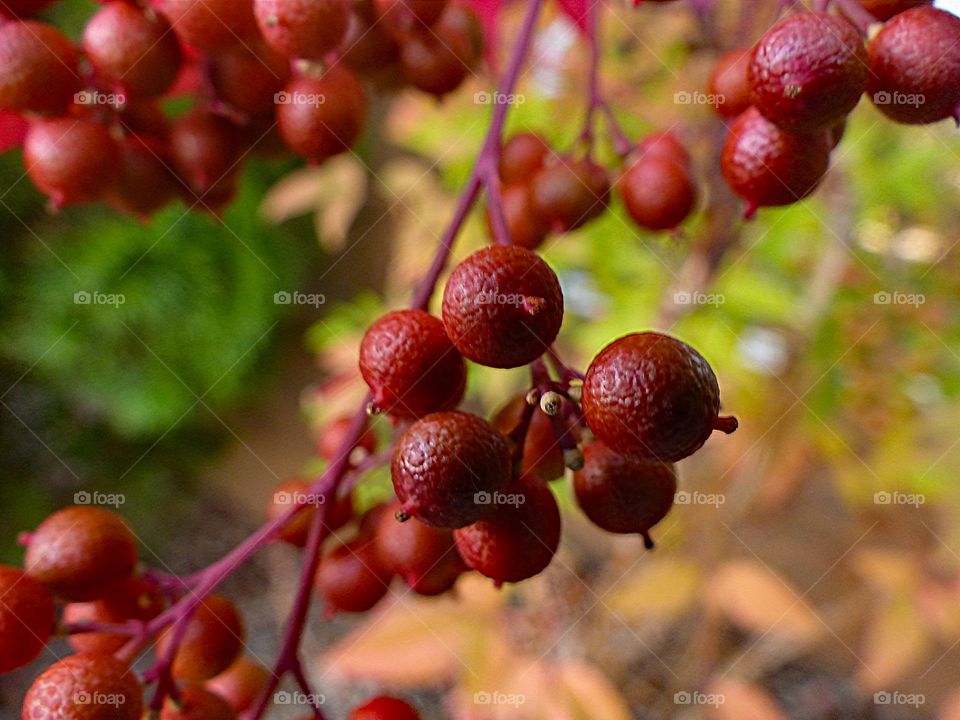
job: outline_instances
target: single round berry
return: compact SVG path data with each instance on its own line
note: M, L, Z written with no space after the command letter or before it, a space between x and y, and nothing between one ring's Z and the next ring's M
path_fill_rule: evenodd
M403 505L403 514L414 517L430 525L442 528L462 527L482 518L491 508L483 500L491 494L502 490L510 482L510 456L506 439L488 423L475 415L461 412L442 412L429 415L412 424L401 436L397 442L392 461L392 480L398 498Z
M708 81L708 92L717 101L712 107L722 117L735 117L747 109L751 104L750 95L751 91L748 72L752 57L752 49L740 48L729 51L718 59Z
M240 134L236 126L226 119L206 110L195 110L175 120L171 127L168 138L170 155L174 167L180 178L185 182L194 198L194 202L212 192L225 183L229 183L237 171L240 158L239 143Z
M463 397L466 381L466 367L463 358L448 337L443 324L439 319L421 310L403 310L389 313L379 319L367 330L361 343L359 363L361 374L374 395L373 406L378 411L387 412L399 417L415 419L434 411L451 409L457 406Z
M155 13L124 2L112 2L105 5L87 21L83 37L83 51L100 80L130 96L151 97L163 94L172 84L178 75L182 59L180 45L168 22Z
M539 409L534 409L530 421L525 438L522 452L521 471L526 474L535 474L547 482L563 477L565 467L564 457L558 439L553 420ZM525 394L520 394L512 399L496 413L491 422L496 429L506 436L517 428L527 407Z
M262 665L245 657L241 657L224 671L204 683L204 688L224 700L239 714L253 707L270 678L270 672Z
M860 0L860 5L879 20L883 21L888 20L895 15L905 11L914 7L932 4L932 0Z
M384 24L393 31L403 33L408 33L415 30L422 31L439 20L447 5L447 0L374 0L375 7L379 13Z
M595 357L587 371L582 390L582 407L587 422L596 437L617 452L637 458L677 461L689 456L704 444L715 428L731 433L737 426L732 418L719 418L719 386L713 371L705 359L692 347L672 337L653 332L626 335L610 344Z
M510 368L528 364L546 352L558 335L563 317L563 298L557 275L538 255L522 247L496 245L479 250L466 258L452 272L445 287L442 306L443 323L447 334L460 353L470 360L489 367Z
M489 515L475 523L454 532L457 548L467 566L494 580L498 586L506 582L519 582L538 574L549 565L558 548L561 532L561 519L556 501L546 482L532 475L522 475L503 492L493 498L495 502Z
M205 52L218 52L256 39L259 35L256 21L254 17L252 0L157 0L158 10L167 17L175 32L183 41Z
M188 686L182 689L178 703L168 698L159 714L159 720L236 720L237 714L227 701L210 691L198 686Z
M549 228L542 218L538 215L533 205L532 194L529 185L522 183L504 186L501 193L502 205L508 233L510 240L513 245L533 250L543 244L549 233ZM491 213L488 206L487 213L487 221L491 234L495 232Z
M142 688L133 671L122 662L109 655L79 653L68 656L49 667L32 683L23 700L21 720L140 720L143 706Z
M129 135L118 143L119 160L114 181L106 194L105 201L117 211L143 219L147 218L176 198L180 185L170 166L164 143L156 137L140 135Z
M359 138L363 129L366 113L366 97L362 85L352 71L336 64L321 77L303 74L290 81L279 97L280 103L277 108L277 122L284 141L293 151L310 161L317 162L349 149Z
M370 540L356 540L336 548L322 559L315 578L315 586L326 602L328 614L338 611L355 612L366 612L375 606L388 592L391 574L380 565L374 542Z
M0 674L6 673L29 664L37 657L50 638L56 621L53 599L45 586L19 569L8 565L0 565Z
M762 37L754 49L748 72L752 103L768 118L784 128L795 131L810 131L826 129L845 117L857 104L867 85L867 53L858 29L840 16L825 13L803 12L785 18Z
M71 624L92 623L119 624L132 620L147 621L157 616L165 607L164 599L155 588L139 577L131 577L116 584L107 595L95 601L66 604L63 609L63 622ZM78 652L113 654L122 648L130 639L130 635L116 634L104 632L83 632L70 634L68 640L71 646Z
M321 457L332 463L338 457L353 419L349 417L342 417L331 422L325 427L320 435L318 443L318 451ZM377 449L377 436L372 427L366 427L357 443L349 449L348 453L351 457L352 464L371 454Z
M67 111L73 103L81 84L77 55L70 40L54 27L44 23L33 21L9 21L0 24L0 109L48 114L61 114Z
M350 715L348 720L420 720L421 716L411 705L401 699L390 696L378 696L354 709Z
M615 533L643 535L647 548L654 546L649 534L650 529L664 518L672 506L676 492L676 473L672 464L631 459L616 453L603 443L596 441L583 448L584 467L574 474L574 490L578 504L590 520L600 528Z
M247 44L218 54L209 58L209 78L218 99L237 111L250 115L272 112L275 106L275 99L290 79L290 64L288 59L261 43Z
M534 132L520 132L510 137L502 146L499 159L499 173L503 184L529 183L546 162L553 152L546 140L540 135Z
M350 15L346 0L254 0L254 10L261 34L273 49L289 58L321 59L342 41L347 31Z
M468 569L455 547L432 568L412 584L407 583L411 591L421 596L432 597L444 594L452 589L461 575Z
M564 232L576 229L603 213L609 201L610 184L605 172L602 168L586 158L576 159L566 156L558 158L541 169L532 180L533 202L537 212L555 232Z
M58 511L46 518L30 536L24 562L27 574L48 586L53 593L69 600L80 601L96 599L110 591L115 583L130 576L137 561L137 540L122 518L107 510L89 506L75 506Z
M826 133L794 134L784 130L766 118L755 108L750 108L736 119L731 126L722 152L721 167L724 178L733 191L748 202L746 216L752 216L759 207L788 205L807 197L816 189L828 169L830 151Z
M239 614L232 601L213 593L202 600L187 623L187 627L181 644L175 654L172 670L174 677L187 683L197 683L210 679L227 669L240 656L244 641L244 628ZM157 653L164 657L169 650L172 628L161 634L157 644Z
M917 7L897 15L887 22L871 41L869 47L869 73L868 93L874 104L888 117L898 122L912 124L928 124L954 116L960 119L960 17L934 7Z
M392 574L398 575L412 588L443 562L447 555L456 555L452 531L430 526L414 518L402 523L395 517L402 509L401 503L395 503L380 515L375 537L375 546L380 565Z
M672 161L653 158L639 160L630 166L618 184L619 192L629 215L640 227L654 231L668 230L674 228L686 219L694 209L697 199L697 191L688 169L684 166Z
M339 58L351 69L375 80L380 79L386 80L388 85L392 85L396 79L403 77L399 65L399 47L395 39L378 21L375 12L372 17L355 8L350 17L346 34L337 51Z
M691 157L686 148L672 130L653 132L644 137L638 146L633 158L637 161L667 161L675 163L687 169L691 164Z
M460 29L438 22L433 29L405 36L400 44L400 61L404 76L411 85L424 92L441 98L460 86L477 60L471 38Z

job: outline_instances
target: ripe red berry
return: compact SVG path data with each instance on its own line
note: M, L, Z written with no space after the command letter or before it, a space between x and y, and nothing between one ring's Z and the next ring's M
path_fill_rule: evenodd
M350 715L349 720L420 720L421 716L413 707L401 699L389 696L379 696L356 708Z
M522 453L521 468L522 473L534 474L546 481L552 481L563 476L565 468L563 453L560 447L552 419L539 409L535 409L531 418L525 439ZM490 423L504 435L511 433L519 424L527 404L524 393L512 399L496 413Z
M281 135L288 146L295 152L310 161L317 162L349 149L359 138L363 129L366 113L366 99L363 87L353 72L342 66L332 66L321 78L304 73L290 81L279 97L280 103L277 108L277 120Z
M233 602L219 595L213 594L203 599L190 619L183 640L176 653L172 667L174 677L187 683L198 683L214 677L228 668L240 656L244 641L244 630L241 618ZM172 628L165 631L158 640L156 648L158 655L165 656L168 651Z
M54 27L44 23L33 21L9 21L0 24L0 109L61 115L71 107L81 83L76 52L70 40Z
M216 195L219 188L230 185L239 168L240 154L239 144L240 136L239 130L230 121L209 111L197 109L179 118L171 125L168 139L170 156L175 170L188 187L194 201L201 198L207 203L206 194L211 193Z
M748 202L746 215L751 217L758 207L788 205L809 196L816 188L827 171L829 163L829 148L826 133L795 134L785 131L766 118L755 108L750 108L736 119L731 126L722 152L721 167L724 178L733 191Z
M53 601L46 587L17 568L0 564L0 674L6 673L29 664L37 657L50 638L56 621Z
M412 584L407 583L411 591L419 595L431 597L441 595L451 590L455 585L460 576L468 569L455 547L452 551L446 555L431 569Z
M453 531L457 547L467 566L494 580L498 586L506 582L519 582L537 574L548 566L557 550L561 533L561 519L556 501L546 482L532 475L522 475L503 492L492 498L496 504L491 506L492 512L473 524Z
M56 512L45 519L29 537L24 563L27 574L48 586L53 593L69 600L81 601L95 599L110 591L115 583L130 576L137 561L137 544L136 539L124 520L110 511L90 506L73 506Z
M253 0L157 0L157 9L167 17L176 34L187 43L206 52L218 52L256 39L259 35L256 21L253 12Z
M637 161L650 161L659 160L673 162L686 168L690 166L691 160L690 154L672 130L653 132L644 137L638 145L635 155Z
M912 124L932 123L953 116L960 120L960 18L946 11L931 7L919 7L897 14L883 26L869 44L869 74L868 92L872 101L888 117L898 122Z
M433 25L441 16L447 5L447 0L375 0L375 6L386 26L392 30L402 33L406 33L417 30L425 30L427 26Z
M713 371L705 359L692 347L674 338L653 331L624 336L609 344L595 357L587 371L582 390L582 407L587 422L596 437L617 452L637 458L677 461L689 456L704 444L715 428L731 433L737 426L733 418L719 418L719 386Z
M341 446L352 423L352 417L342 417L329 423L323 430L319 437L318 448L321 457L331 462L337 459ZM363 456L371 455L376 449L377 438L373 428L367 427L356 444L352 448L350 454L361 456L353 459L359 460Z
M696 206L697 192L689 171L686 167L673 161L655 158L638 160L629 167L618 184L619 192L629 215L640 227L654 231L672 229L684 221Z
M466 367L462 356L449 339L440 320L422 310L403 310L389 313L379 319L367 330L361 343L359 365L361 373L374 395L373 405L376 410L407 418L415 419L428 413L457 407L463 396L466 382Z
M461 29L438 22L433 28L405 36L400 43L400 62L406 80L417 89L440 98L456 89L468 75L477 58L472 40Z
M210 691L198 686L188 686L182 689L179 703L168 698L159 715L159 720L235 720L237 715L227 701Z
M788 130L799 131L823 130L843 119L857 104L867 85L867 54L859 31L843 17L826 13L802 12L785 18L762 37L754 49L748 72L752 103L769 119Z
M87 21L83 37L83 50L99 79L113 88L131 96L152 97L163 94L177 78L182 59L180 45L168 22L151 10L145 10L126 2L112 2L105 5Z
M345 0L254 0L254 10L260 31L268 44L278 52L291 58L321 59L342 41L347 31L350 14Z
M70 603L63 607L63 622L72 624L93 622L98 623L118 624L131 620L145 621L153 618L163 610L165 604L162 596L142 578L131 577L116 584L107 595L95 601ZM113 654L122 648L131 637L127 635L99 632L82 632L69 635L68 640L71 646L78 652Z
M227 669L204 683L204 688L227 702L237 714L241 713L252 707L268 682L270 675L269 671L262 665L246 657L242 657L237 660Z
M735 117L747 109L751 104L748 71L752 56L752 49L740 48L729 51L718 59L708 81L708 92L718 101L712 107L722 117Z
M546 352L557 336L563 319L563 298L557 275L538 255L522 247L496 245L479 250L466 258L451 273L444 291L442 309L443 323L450 340L466 358L490 367L511 368L527 364Z
M237 111L250 115L273 112L277 93L282 91L290 76L290 64L288 59L261 43L247 43L242 46L218 54L209 58L209 77L218 99Z
M520 132L510 137L502 146L499 159L499 173L503 184L528 183L544 165L547 158L551 156L553 152L546 140L540 135L534 132Z
M654 547L648 531L664 518L672 506L676 492L676 474L672 464L631 459L616 453L603 443L598 441L587 445L583 450L585 466L574 474L574 490L579 506L594 524L609 532L628 534L635 533L643 535L647 548Z
M395 516L401 509L401 503L395 503L380 515L375 535L375 546L380 565L392 574L400 575L410 588L414 586L442 563L448 555L457 555L451 530L432 527L414 518L404 522L399 522Z
M399 47L396 41L377 19L376 13L368 14L356 6L351 14L346 34L337 51L342 61L353 70L377 80L393 81L402 76L399 66Z
M513 245L533 250L543 244L549 233L549 228L542 218L538 215L533 205L532 194L529 185L522 183L504 186L501 193L502 205L509 237ZM487 214L487 221L491 234L494 234L492 217L488 207Z
M603 213L609 201L610 184L605 172L602 168L586 158L579 159L563 156L548 164L539 171L532 180L532 192L534 207L554 232L564 232L578 228Z
M180 185L171 168L164 143L155 137L139 135L129 135L118 143L119 161L114 182L106 194L106 202L116 210L143 219L147 218L177 197Z
M439 412L427 416L412 424L401 436L397 442L392 461L392 480L398 498L403 505L403 512L437 528L454 528L465 526L483 517L491 508L482 501L485 497L502 489L510 482L510 455L506 440L489 423L474 415L461 412Z
M297 478L282 482L275 489L268 502L266 515L268 520L275 520L291 510L294 505L305 502L308 506L280 529L277 535L279 539L296 547L302 548L306 546L308 539L310 527L321 502L327 499L310 495L310 482ZM328 526L336 524L336 518L328 518Z
M370 540L359 539L337 547L322 559L315 578L315 586L327 604L327 611L366 612L376 605L388 592L391 573L380 565L374 542Z
M878 20L887 20L891 18L895 15L914 7L931 4L932 0L860 0L860 5L869 12L873 14Z
M143 706L142 688L133 671L120 661L109 655L79 653L68 656L49 667L32 683L23 700L21 720L140 720Z

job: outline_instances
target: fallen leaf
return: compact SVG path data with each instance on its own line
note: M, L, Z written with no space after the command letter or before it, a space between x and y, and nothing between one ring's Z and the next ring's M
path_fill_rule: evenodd
M906 676L925 656L931 644L914 604L906 593L884 604L870 621L861 653L862 663L858 670L857 679L869 691L891 689L892 685Z
M608 596L605 602L613 612L627 622L654 620L660 622L670 622L688 611L699 600L699 591L702 581L700 569L694 562L677 558L663 557L646 559L636 571L618 585Z

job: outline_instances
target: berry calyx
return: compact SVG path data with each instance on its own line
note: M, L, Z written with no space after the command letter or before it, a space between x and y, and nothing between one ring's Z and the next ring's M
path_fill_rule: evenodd
M143 703L141 686L132 669L110 655L79 653L65 658L47 668L30 686L23 701L22 720L140 720Z
M674 228L686 219L693 210L697 200L697 191L687 167L672 160L642 158L629 167L618 184L618 189L627 211L636 224L643 228L654 231L668 230Z
M326 602L328 614L338 611L353 612L366 612L375 606L388 592L391 573L380 564L373 540L357 539L346 544L338 546L322 559L315 577L315 587Z
M545 413L536 408L532 414L524 441L521 460L521 473L534 474L548 482L562 477L565 469L564 455L558 440L553 420ZM518 427L527 406L525 394L520 394L512 399L494 415L491 424L504 435L509 435Z
M270 677L269 671L262 665L246 657L242 657L237 660L227 669L204 683L204 688L227 702L237 715L253 707Z
M63 622L72 624L87 623L97 623L118 624L131 620L147 621L159 614L165 606L164 598L142 578L132 577L120 582L103 597L95 601L66 604L63 609ZM105 654L113 654L122 648L130 639L130 635L114 634L103 632L83 632L70 634L67 640L76 651Z
M736 427L736 421L729 418L719 418L719 386L712 369L702 355L685 343L669 336L653 332L643 332L625 336L609 344L595 357L587 371L582 390L582 407L587 422L596 437L615 451L639 459L677 461L689 456L703 445L715 429L731 433Z
M453 535L450 530L432 527L414 518L400 523L395 516L403 509L400 503L395 503L387 508L380 516L375 535L375 546L380 565L392 574L399 575L411 589L445 562L448 555L456 556L457 552L454 546Z
M183 640L176 652L172 666L172 674L176 678L189 683L199 683L214 677L228 668L240 655L244 640L244 630L241 618L234 604L223 596L212 594L202 600L188 621ZM172 628L165 631L158 640L157 651L160 656L165 656L168 651L172 632Z
M551 229L557 232L566 232L580 227L603 213L609 201L610 183L603 168L586 158L573 158L569 156L559 156L540 170L532 180L532 192L534 207Z
M483 419L468 413L452 411L430 414L413 424L399 437L392 460L392 481L398 498L402 504L400 519L413 516L429 525L441 528L455 528L465 526L483 517L492 508L483 500L502 489L510 482L510 454L505 438Z
M462 261L452 272L445 287L442 306L443 324L452 342L466 358L490 367L511 368L527 364L546 352L557 336L563 319L563 298L558 279L552 269L536 254L524 248L498 245L479 250Z
M348 720L420 720L421 716L410 704L398 698L390 696L378 696L354 709L350 715Z
M159 714L159 720L235 720L237 714L227 701L210 691L198 686L188 686L182 689L178 702L168 698Z
M62 114L70 108L80 87L80 77L76 52L70 40L57 29L47 24L34 21L10 21L0 23L0 78L0 109L48 114Z
M510 137L503 145L500 151L499 164L499 173L503 184L528 183L544 165L547 159L552 154L552 150L546 140L539 134L532 132L520 132Z
M8 565L0 565L0 674L9 672L29 664L37 657L50 638L56 621L53 599L45 586L19 569Z
M346 0L254 0L254 11L260 31L268 44L276 51L291 58L321 59L342 41L347 31L350 15Z

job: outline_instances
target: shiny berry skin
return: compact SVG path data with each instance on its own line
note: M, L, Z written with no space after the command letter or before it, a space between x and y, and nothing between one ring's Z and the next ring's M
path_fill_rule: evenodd
M209 58L209 78L218 99L237 111L250 115L273 112L276 96L290 79L290 64L288 59L261 43L251 43L218 54Z
M413 587L444 560L448 554L456 554L451 530L432 527L414 518L401 522L394 516L401 511L401 503L395 503L380 515L375 535L375 545L380 564L386 570L403 578L407 585Z
M744 111L751 105L748 72L752 57L751 49L740 48L729 51L718 59L708 81L707 92L718 100L712 107L722 117L735 117Z
M33 21L11 21L0 24L0 84L0 109L48 114L62 114L70 108L81 85L77 54L70 40L54 27L44 23Z
M172 667L173 677L188 683L197 683L210 679L227 669L240 656L244 641L244 630L241 618L234 604L223 596L212 594L203 599L189 621L183 641L176 653ZM160 637L157 643L157 653L162 657L168 650L172 629L168 629Z
M22 708L22 720L140 720L143 706L142 688L132 669L109 655L79 653L68 656L47 668L31 685L24 698Z
M860 5L879 20L887 20L898 14L914 7L932 4L932 0L860 0Z
M349 720L420 720L421 716L411 705L401 699L390 696L378 696L355 708L349 716Z
M563 476L565 468L563 453L560 448L552 419L539 409L534 409L525 438L522 454L521 467L522 473L532 473L547 481L555 480ZM527 404L524 393L512 399L496 413L490 423L505 436L513 432L520 422Z
M492 512L474 524L454 530L457 549L467 566L494 580L498 586L506 582L519 582L538 574L548 566L557 550L561 533L561 518L555 498L546 483L539 478L529 475L522 475L500 494L501 503L491 506Z
M141 578L132 577L116 584L105 597L94 601L66 604L63 609L63 622L74 624L91 622L117 624L130 620L150 620L161 612L165 605L163 598L154 588ZM129 640L131 636L101 632L83 632L70 634L67 639L71 646L78 652L113 654L122 648Z
M218 52L256 39L259 35L253 12L253 0L157 0L157 10L167 17L175 32L183 41L205 52Z
M539 134L527 131L514 134L504 143L500 151L499 164L499 172L501 180L504 184L528 183L544 165L548 157L552 156L552 150L546 140Z
M45 586L19 569L8 565L0 565L0 674L6 673L29 664L38 656L50 638L56 621L53 599Z
M260 31L268 44L276 51L290 58L320 59L342 41L347 31L350 15L346 0L254 0L254 10Z
M737 422L728 418L719 419L719 388L717 379L707 361L692 347L672 337L653 332L645 332L625 336L609 344L595 357L587 371L582 390L582 407L587 422L596 437L617 452L637 458L677 461L689 456L703 445L715 428L731 433Z
M292 150L309 161L318 162L349 149L361 137L366 115L366 96L362 85L353 72L336 64L320 78L305 74L294 78L287 85L281 96L283 100L277 107L276 114L281 136Z
M449 27L439 22L432 29L405 36L400 44L400 63L405 78L411 85L424 92L441 98L459 87L468 75L476 59L471 38L457 28Z
M509 237L513 245L533 250L543 244L549 234L549 228L542 218L538 215L533 205L530 187L525 183L503 186L501 193L502 205ZM487 223L492 236L494 234L492 217L488 207L487 212Z
M403 33L407 33L417 30L424 31L440 19L447 5L447 0L374 0L374 4L385 25L393 31Z
M444 291L442 308L443 324L452 342L466 358L488 367L509 368L526 365L545 353L557 336L563 319L563 298L557 276L545 261L531 251L520 247L496 245L479 250L467 257L451 273Z
M237 171L240 157L239 142L240 132L230 121L209 111L197 109L179 118L171 125L168 138L169 151L173 166L181 180L187 185L189 193L200 198L229 182Z
M115 210L143 219L147 218L176 198L181 185L172 171L167 157L165 144L155 137L134 135L129 135L117 143L119 160L114 181L106 193L105 200Z
M394 488L406 514L438 528L463 527L481 518L491 508L477 501L478 495L491 494L503 489L510 482L510 455L506 439L488 423L475 415L455 411L434 413L415 422L399 437L392 460L392 477Z
M603 443L596 441L583 448L584 467L575 473L573 486L578 504L590 520L599 527L613 533L629 534L636 533L642 535L648 548L653 546L648 531L666 516L673 504L677 487L675 470L672 464L631 459L616 453Z
M648 230L657 231L672 229L688 217L696 205L697 192L688 168L673 161L653 158L639 160L630 166L618 184L618 190L628 213L637 225Z
M188 686L182 689L180 703L175 703L168 698L159 714L159 720L235 720L237 714L227 701L214 693L199 686Z
M321 457L331 462L337 459L341 446L352 423L352 417L342 417L329 423L323 430L319 438L318 451ZM377 442L377 435L371 427L367 427L363 432L359 440L350 451L349 455L368 456L376 450Z
M227 702L233 709L238 714L253 707L270 677L270 672L262 665L245 657L241 657L224 671L204 683L204 688Z
M829 148L826 133L806 134L793 134L782 129L766 118L755 108L750 108L736 119L731 126L722 152L721 167L724 178L733 191L748 202L746 216L751 216L759 207L788 205L809 196L818 186L829 166Z
M147 11L126 2L112 2L105 5L88 20L83 36L83 50L98 78L109 86L132 97L148 98L163 94L173 83L179 72L182 58L180 45L168 22L152 11Z
M80 601L95 599L110 591L113 584L130 576L137 561L137 540L123 519L110 511L90 506L74 506L57 511L44 520L30 536L24 562L27 574L48 586L53 593L69 600Z
M337 547L322 559L315 578L315 587L326 602L328 614L336 611L355 612L366 612L375 606L388 592L391 574L380 565L374 542L367 540L357 540Z
M660 160L673 162L686 168L691 165L690 153L672 130L653 132L644 137L639 144L634 154L637 161L649 161Z
M434 411L451 409L457 406L463 397L466 381L466 366L462 356L449 339L440 320L422 310L402 310L389 313L376 321L366 332L360 346L359 366L362 376L374 395L373 405L376 410L400 417L415 419Z
M565 155L546 165L534 176L531 187L534 207L551 229L557 232L564 232L576 229L603 213L609 201L610 183L603 168L586 159L575 159Z
M867 78L866 51L859 32L852 24L840 16L823 13L804 12L787 17L766 33L755 46L748 70L752 103L769 119L786 129L794 131L812 131L826 129L844 118L857 104L866 87Z
M915 124L933 123L954 116L960 118L960 18L946 11L931 7L918 7L897 15L887 22L871 41L868 49L869 69L868 93L875 105L888 117L900 123Z

